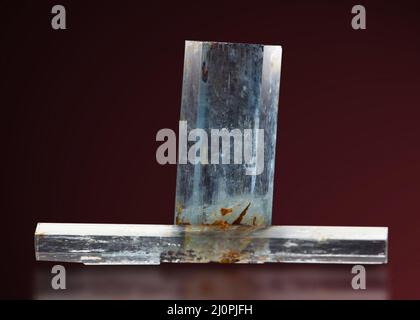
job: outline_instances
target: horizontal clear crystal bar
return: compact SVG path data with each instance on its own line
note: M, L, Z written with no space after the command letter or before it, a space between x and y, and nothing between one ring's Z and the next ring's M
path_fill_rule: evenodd
M280 262L301 263L337 263L360 264L379 264L387 262L388 227L357 227L289 226L253 227L245 226L201 226L179 225L133 225L111 224L73 224L39 223L35 233L35 243L36 259L42 261L76 262L87 264L122 264L133 265L172 263L205 263L209 262L232 263L276 263Z

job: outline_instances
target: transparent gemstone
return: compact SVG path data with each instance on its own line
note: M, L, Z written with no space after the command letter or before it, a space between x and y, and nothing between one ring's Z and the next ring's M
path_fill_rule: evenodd
M242 156L242 164L234 163L234 147L232 142L230 149L230 164L222 162L228 155L223 153L222 143L219 144L220 159L218 165L211 162L210 151L208 158L209 164L179 163L177 174L175 224L198 224L213 225L236 224L260 226L271 224L275 158L278 101L282 50L280 46L247 44L187 41L185 47L184 73L183 78L182 101L180 120L187 122L188 132L196 128L203 129L208 133L209 140L207 145L211 147L211 129L226 129L230 132L235 129L239 129L244 139L247 128L253 130L250 148L253 162L263 164L263 170L259 175L255 165ZM264 146L258 146L258 141L255 129L264 129ZM263 158L257 154L258 147L263 149ZM190 140L187 144L189 149L195 142ZM253 167L255 174L249 174ZM245 148L245 139L241 140Z
M145 225L92 224L67 224L39 223L35 235L35 248L37 260L48 261L77 262L87 264L150 264L191 262L196 263L218 262L223 263L261 263L274 262L319 263L379 264L387 262L387 249L388 229L383 227L342 227L286 226L253 227L245 226L225 226Z

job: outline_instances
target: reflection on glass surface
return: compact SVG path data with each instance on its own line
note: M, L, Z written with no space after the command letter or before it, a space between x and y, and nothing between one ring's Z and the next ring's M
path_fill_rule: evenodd
M351 265L296 265L292 264L238 265L209 264L205 265L191 264L164 264L160 266L100 266L66 265L66 290L56 291L52 289L50 284L52 278L51 269L53 264L39 264L34 277L34 299L41 299L385 299L389 298L388 291L386 266L366 266L367 290L353 290L351 286Z

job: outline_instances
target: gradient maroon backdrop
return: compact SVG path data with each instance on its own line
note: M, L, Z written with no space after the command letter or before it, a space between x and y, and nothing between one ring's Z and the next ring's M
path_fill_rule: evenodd
M1 296L8 298L26 298L32 295L31 281L34 268L33 235L36 222L173 223L176 166L161 166L155 161L156 133L161 128L178 128L185 40L206 40L283 45L283 59L280 96L273 224L390 226L390 262L387 266L392 298L420 298L420 243L419 239L420 203L420 7L416 2L348 1L332 4L322 1L191 2L133 1L1 1L0 8L0 86L2 119L2 234L6 238L2 245L1 264ZM51 28L51 7L56 4L66 5L68 30L56 31ZM367 8L367 30L356 31L351 28L351 7L361 3Z

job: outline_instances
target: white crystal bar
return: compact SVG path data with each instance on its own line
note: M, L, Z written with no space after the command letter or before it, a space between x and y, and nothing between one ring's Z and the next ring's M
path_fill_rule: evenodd
M233 263L276 263L280 262L301 263L337 263L360 264L378 264L387 263L387 251L388 227L341 227L309 226L275 226L265 227L227 226L149 225L38 223L35 234L35 245L36 259L42 261L76 262L87 264L121 264L134 265L169 263L205 263L210 262Z

